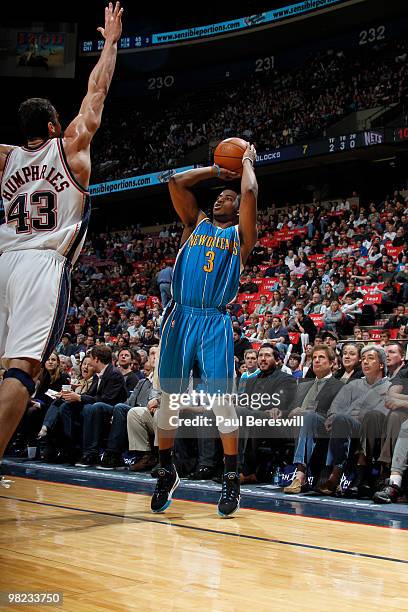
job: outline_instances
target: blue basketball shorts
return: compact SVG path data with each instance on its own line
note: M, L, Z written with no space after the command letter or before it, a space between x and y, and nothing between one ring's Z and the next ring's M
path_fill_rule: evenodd
M173 302L167 307L162 324L158 374L161 390L170 393L184 393L188 388L192 370L200 379L200 389L211 394L232 392L234 379L234 348L232 324L229 315L216 308L198 308L181 305Z

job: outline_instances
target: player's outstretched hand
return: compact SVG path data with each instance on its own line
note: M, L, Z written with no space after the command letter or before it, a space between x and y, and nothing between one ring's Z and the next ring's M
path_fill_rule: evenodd
M114 43L118 41L121 35L122 31L122 22L123 8L120 7L120 2L116 2L114 9L113 7L113 3L109 1L109 5L105 9L105 27L98 27L97 29L101 34L105 40L109 40L110 42Z
M257 155L255 147L252 144L248 143L248 145L243 156L243 160L244 162L245 158L249 158L252 162L253 166L255 164L256 160L256 155Z
M219 173L219 178L223 180L229 181L241 178L241 174L224 168L220 168Z

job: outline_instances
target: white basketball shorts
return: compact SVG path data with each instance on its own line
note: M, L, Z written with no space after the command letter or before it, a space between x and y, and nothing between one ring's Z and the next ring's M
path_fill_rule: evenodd
M44 363L59 341L64 329L69 301L71 264L60 254L51 250L32 250L9 251L0 255L0 356L5 367L11 358L30 358Z

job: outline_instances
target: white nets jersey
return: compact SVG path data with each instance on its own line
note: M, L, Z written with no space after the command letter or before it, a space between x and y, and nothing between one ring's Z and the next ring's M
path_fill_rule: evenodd
M89 193L77 183L67 164L61 138L54 138L35 148L17 147L11 151L6 160L1 185L1 194L4 211L4 217L0 226L0 253L30 249L53 250L67 258L73 264L80 253L85 237L90 215L90 204Z

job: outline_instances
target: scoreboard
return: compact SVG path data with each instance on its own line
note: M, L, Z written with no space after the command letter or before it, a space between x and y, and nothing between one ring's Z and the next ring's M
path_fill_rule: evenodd
M258 165L262 165L323 155L326 155L374 146L385 143L385 133L383 128L379 128L365 131L330 137L324 139L307 142L301 144L291 145L269 151L261 152L257 158Z

